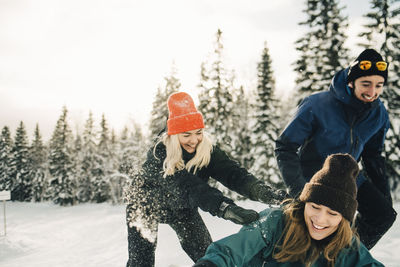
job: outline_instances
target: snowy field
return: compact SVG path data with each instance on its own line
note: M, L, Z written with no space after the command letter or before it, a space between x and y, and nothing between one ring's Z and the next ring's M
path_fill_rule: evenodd
M49 266L56 267L112 267L125 266L127 258L127 233L125 223L124 205L96 204L85 204L72 207L62 207L48 203L18 203L6 202L7 233L4 237L3 214L3 204L0 205L0 267L45 267ZM158 246L156 252L156 267L187 267L193 264L180 247L178 240L173 230L166 225L160 225L158 239ZM373 255L388 267L400 266L400 219L398 219L390 230L372 251ZM230 222L212 216L207 213L201 213L207 225L214 240L221 238L238 231L240 227ZM261 210L267 206L259 203L247 201L237 204L250 208ZM395 207L398 213L400 212L400 203L396 203Z

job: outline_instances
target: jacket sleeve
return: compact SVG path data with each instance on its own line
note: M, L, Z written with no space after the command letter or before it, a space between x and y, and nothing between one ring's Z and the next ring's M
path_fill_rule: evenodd
M204 211L211 213L212 215L221 217L220 210L221 203L225 202L229 204L233 203L233 201L223 195L221 191L211 186L205 181L199 177L195 175L190 173L185 169L178 172L174 175L179 183L178 185L188 189L189 195L189 199L191 207L200 207Z
M365 267L383 267L384 265L373 257L366 247L361 243L354 238L351 247L346 248L341 251L337 260L335 266L344 266Z
M273 246L270 240L274 239L271 235L275 233L274 228L276 221L266 217L265 211L263 211L259 220L249 225L243 226L238 233L231 235L212 243L208 248L205 255L199 261L205 260L214 263L217 267L234 266L252 266L251 263L254 257L262 251L264 258L268 254L272 252L272 248ZM269 233L268 237L265 233Z
M209 173L211 177L220 182L225 186L230 189L244 196L253 200L257 200L251 196L251 188L257 183L262 182L252 174L248 172L245 168L241 167L238 162L228 157L228 155L217 146L215 146L212 155L211 161L208 167Z
M275 142L275 154L278 166L284 181L289 190L289 192L292 197L296 197L302 190L306 182L305 178L303 177L302 172L299 155L298 154L298 149L306 143L311 138L315 122L311 102L309 98L305 98L299 107L294 117Z
M248 266L248 264L255 255L266 246L262 238L261 233L259 229L253 228L255 229L249 229L227 237L213 243L209 246L204 257L200 260L207 260L213 262L216 266L220 267L231 266Z
M362 158L363 168L367 177L369 177L371 181L384 195L387 198L391 201L391 197L389 184L387 175L386 174L386 164L384 156L382 155L384 146L385 137L389 127L389 122L368 141L364 147L361 157Z

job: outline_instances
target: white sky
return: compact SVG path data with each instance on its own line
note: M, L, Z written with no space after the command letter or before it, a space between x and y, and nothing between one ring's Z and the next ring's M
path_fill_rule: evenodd
M49 139L64 104L68 107L72 127L81 129L88 116L89 111L93 111L97 125L103 112L111 127L118 131L133 120L147 127L153 99L158 87L163 85L164 77L170 73L171 65L175 63L182 86L182 90L191 93L196 100L198 91L196 87L199 82L200 65L211 51L217 29L222 29L227 68L235 70L239 82L247 88L255 84L255 69L266 40L272 59L278 92L288 92L294 85L294 75L291 64L298 58L293 43L299 38L304 30L298 23L304 20L304 1L294 0L267 1L263 0L141 0L0 0L0 127L10 126L13 137L16 126L22 120L27 127L29 138L33 135L34 125L38 122L45 140ZM369 9L369 0L342 0L340 5L348 7L343 12L350 17L349 46L353 45L362 20L361 16ZM355 57L361 51L357 47L352 53Z

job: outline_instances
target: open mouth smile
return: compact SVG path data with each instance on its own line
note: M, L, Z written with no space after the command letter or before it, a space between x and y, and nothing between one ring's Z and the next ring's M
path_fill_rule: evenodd
M323 230L327 228L328 227L325 227L314 224L314 222L312 222L313 229L314 228L317 230Z
M375 99L375 96L370 96L363 94L363 96L362 94L363 98L367 100L367 101L371 101Z

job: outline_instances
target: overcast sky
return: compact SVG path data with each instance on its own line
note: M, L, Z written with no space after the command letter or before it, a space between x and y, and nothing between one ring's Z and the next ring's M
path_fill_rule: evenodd
M295 76L291 65L297 56L293 43L306 30L297 24L306 18L302 11L306 1L294 0L267 1L263 0L57 0L0 0L0 127L9 126L14 137L16 125L22 120L27 127L29 139L33 134L34 125L38 123L45 140L49 138L64 104L69 109L72 130L81 129L88 116L89 110L93 112L97 125L103 112L111 127L118 131L133 120L147 127L149 115L157 88L163 85L164 77L170 73L173 61L178 71L177 76L182 82L182 90L191 93L196 99L198 92L196 86L199 82L200 65L211 51L217 29L222 29L226 66L236 72L238 82L248 87L255 84L255 69L266 40L272 59L278 92L286 92L293 88ZM341 5L346 7L343 14L348 15L350 24L348 46L354 46L356 34L362 23L362 15L369 10L369 0L342 0ZM351 53L355 57L361 50L356 47Z

